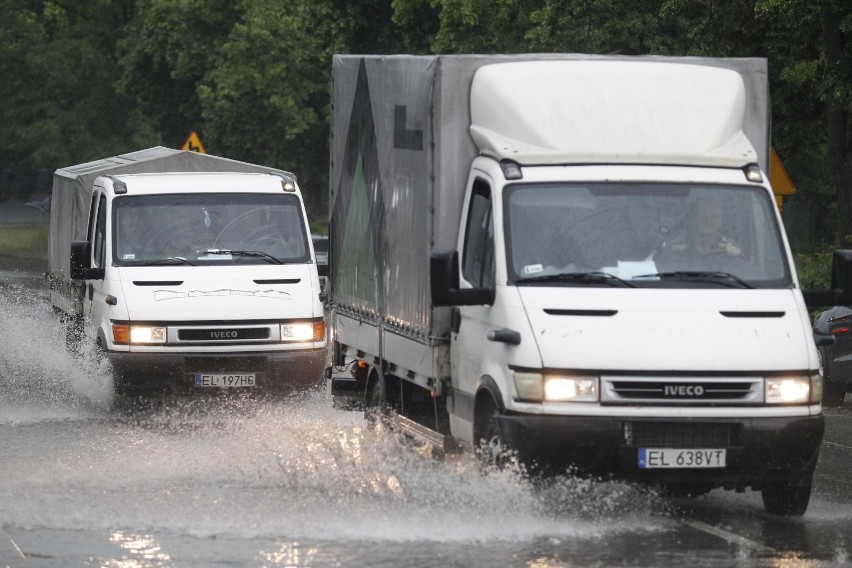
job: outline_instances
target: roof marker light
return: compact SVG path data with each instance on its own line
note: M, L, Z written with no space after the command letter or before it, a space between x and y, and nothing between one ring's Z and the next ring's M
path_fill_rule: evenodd
M744 172L747 180L752 182L759 183L763 183L763 177L759 168L758 164L749 164L744 168Z
M112 176L107 176L112 182L113 186L113 190L116 195L122 195L127 193L128 189L126 183L120 180L119 180Z
M504 176L506 180L515 180L522 179L523 175L521 169L520 164L511 160L505 159L500 161L500 166Z
M286 180L282 180L282 185L283 191L288 192L295 192L295 185L292 181L288 180L284 179Z

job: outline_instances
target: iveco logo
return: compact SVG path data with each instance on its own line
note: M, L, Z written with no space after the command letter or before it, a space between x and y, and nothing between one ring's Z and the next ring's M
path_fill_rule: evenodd
M700 385L666 385L664 388L664 395L672 397L678 396L679 397L701 397L704 393L704 387Z
M210 337L215 339L219 339L238 338L238 331L210 331Z

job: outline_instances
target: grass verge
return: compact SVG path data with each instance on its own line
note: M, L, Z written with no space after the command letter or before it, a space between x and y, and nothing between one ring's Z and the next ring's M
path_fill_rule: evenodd
M24 224L4 225L0 226L0 257L20 258L46 261L48 254L48 233L49 225L45 223L37 224Z

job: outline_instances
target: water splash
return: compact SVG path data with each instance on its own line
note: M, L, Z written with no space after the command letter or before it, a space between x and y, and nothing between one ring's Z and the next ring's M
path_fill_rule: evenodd
M77 416L79 411L96 411L109 407L112 401L112 386L109 370L105 363L98 363L91 350L85 350L78 355L73 355L65 349L65 328L53 314L43 294L25 285L22 281L6 280L0 291L0 313L4 314L0 322L0 423L18 423L52 418L61 419Z
M329 393L324 389L283 397L226 393L136 401L113 400L109 370L88 352L76 357L65 350L65 333L42 295L15 284L0 287L0 427L0 479L0 526L137 533L147 530L204 537L262 538L286 535L290 538L398 542L520 541L538 538L598 538L614 532L657 531L666 529L665 505L651 494L625 484L597 482L568 476L535 483L516 470L483 472L472 456L465 454L443 461L427 458L386 431L372 431L359 413L333 410Z

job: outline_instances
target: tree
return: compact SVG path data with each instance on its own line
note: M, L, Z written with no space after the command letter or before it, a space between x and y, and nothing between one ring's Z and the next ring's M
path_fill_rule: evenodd
M191 131L205 133L198 87L215 65L219 47L225 41L239 17L238 4L227 0L139 0L132 20L117 45L118 56L122 71L117 90L134 100L136 107L147 116L160 134L161 142L170 147L179 147ZM204 142L208 150L214 153L218 150L216 141L208 139Z
M826 112L827 150L829 171L837 193L840 216L840 232L841 244L851 247L852 231L852 122L849 117L852 112L852 36L852 6L833 0L822 0L821 5L822 24L824 36L825 61L824 76Z
M0 73L5 79L0 85L0 155L5 165L13 170L11 182L16 184L16 191L25 195L30 192L34 173L90 160L114 153L116 148L130 149L138 139L152 135L143 117L134 111L128 99L116 95L113 87L118 75L114 55L114 44L129 16L126 3L103 0L77 0L30 2L2 0L0 4Z

